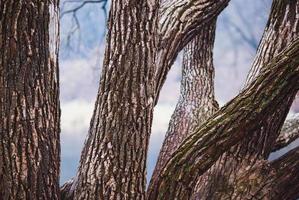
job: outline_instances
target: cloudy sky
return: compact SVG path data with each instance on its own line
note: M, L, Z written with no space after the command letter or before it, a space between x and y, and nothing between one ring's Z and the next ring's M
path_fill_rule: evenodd
M76 173L81 151L87 134L98 86L98 82L100 78L103 54L105 43L105 15L100 4L87 4L76 13L79 24L79 27L72 14L64 14L61 20L60 72L62 117L61 126L62 163L61 184L73 177ZM215 46L214 53L214 59L216 70L216 97L220 104L223 105L238 94L243 85L265 25L270 9L270 0L263 0L252 2L252 0L233 0L228 7L221 15L218 20ZM148 167L148 176L150 176L156 161L168 124L169 120L174 109L178 98L181 74L181 57L179 57L169 73L166 83L162 90L159 102L155 109L153 126L149 152ZM61 1L61 10L62 13L79 5L78 3L65 3Z

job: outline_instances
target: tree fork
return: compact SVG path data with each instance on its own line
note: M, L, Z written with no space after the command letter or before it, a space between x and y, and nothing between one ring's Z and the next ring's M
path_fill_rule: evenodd
M198 34L184 49L182 69L181 91L179 99L175 110L170 121L169 127L164 140L160 153L148 190L154 187L153 184L155 184L159 177L158 177L166 163L185 138L192 132L195 127L205 122L205 120L213 114L220 108L215 100L214 91L214 77L213 54L216 24L216 20L212 20L210 25L207 25L202 28Z
M175 198L184 199L189 199L198 177L208 170L219 157L232 146L235 145L245 137L249 137L253 131L260 127L265 119L265 112L269 116L275 112L275 105L278 105L290 96L295 95L298 90L299 73L299 39L296 39L294 43L276 57L264 68L259 76L243 91L235 98L213 116L214 117L206 122L187 138L179 148L173 155L162 172L158 185L153 192L149 194L149 199L171 199Z

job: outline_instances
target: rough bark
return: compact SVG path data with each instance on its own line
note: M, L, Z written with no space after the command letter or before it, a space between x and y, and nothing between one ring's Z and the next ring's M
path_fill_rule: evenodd
M58 53L58 1L54 0L50 1L26 1L16 0L14 1L0 1L0 195L1 199L47 199L52 200L59 199L60 141L59 143L60 121L58 67L57 57Z
M156 80L155 88L156 92L155 102L157 103L160 91L166 79L167 74L180 51L195 37L196 37L201 30L207 24L214 23L210 21L215 19L228 4L231 0L163 0L159 10L159 30L158 34L157 69L155 74Z
M66 184L64 189L70 189L71 193L75 191L74 199L144 199L145 181L145 166L148 142L150 131L153 107L157 100L168 71L178 53L193 37L225 8L229 0L217 1L209 0L199 0L163 1L162 6L158 6L157 1L139 2L131 0L125 2L114 0L111 7L106 51L103 71L95 109L89 133L81 158L79 171L72 185ZM264 62L255 61L255 65L261 73L238 97L216 114L215 118L210 120L200 128L196 127L193 135L189 137L175 153L162 171L157 183L149 194L149 199L181 199L202 197L211 198L216 197L225 198L232 193L235 199L249 198L251 194L255 194L259 198L268 197L268 190L272 185L265 184L265 190L260 191L260 187L256 187L256 181L243 187L246 175L255 173L261 183L265 178L261 172L264 168L272 172L267 163L263 160L271 151L272 146L275 141L298 87L298 42L292 46L284 54L276 55L296 38L298 23L298 8L297 1L289 1L275 0L270 19L264 37L265 42L261 43L260 47L266 46L256 56ZM196 185L199 176L214 164L213 168L199 178L216 177L209 181L209 186ZM228 176L221 180L223 174L222 170L233 173L233 179ZM268 47L274 44L273 49L278 48L277 52L268 52ZM283 29L285 24L289 27L295 27L293 36L293 29ZM231 162L235 166L231 169L227 168ZM195 188L198 192L191 196ZM268 65L274 56L278 56ZM227 187L221 188L224 182ZM156 24L156 18L161 22ZM281 41L283 37L287 42Z
M285 119L296 94L295 90L287 96L283 102L276 107L277 110L271 115L265 117L264 122L259 128L253 131L249 137L245 138L237 145L233 147L216 162L214 166L201 177L199 183L194 190L198 193L191 198L196 199L200 198L205 199L213 198L218 199L230 197L234 199L250 199L255 192L254 190L263 190L267 192L268 188L260 188L251 184L255 184L248 181L247 188L243 185L241 191L238 179L248 172L243 169L250 168L258 168L273 150L273 146L280 132L281 127ZM299 1L287 0L289 1L274 0L269 20L267 25L248 79L248 83L253 80L272 58L282 51L285 47L294 41L298 36L299 31L298 21ZM259 177L262 179L267 177Z
M128 1L117 0L112 1L108 25L108 31L107 42L104 61L99 90L92 119L88 136L81 156L80 165L77 176L72 187L74 190L74 199L144 199L146 183L146 159L153 112L153 100L154 96L153 81L153 76L155 68L155 39L156 15L153 9L152 1Z
M153 184L156 184L158 177L166 163L185 138L193 131L195 127L201 124L216 111L219 107L215 100L214 91L214 77L213 54L214 41L215 37L216 19L211 24L202 28L197 36L184 48L184 52L182 70L181 90L178 103L170 121L169 127L165 137L153 175L148 190L154 187Z
M172 45L182 48L181 39L191 36L198 26L212 18L224 8L229 0L219 1L192 1L186 0L180 1L180 5L175 4L170 7L175 11L170 15L159 19L166 23L155 23L158 19L159 3L151 0L138 2L132 0L124 2L119 0L114 0L111 5L108 28L108 37L103 71L95 109L89 133L81 157L78 173L71 187L67 184L64 189L70 188L68 196L72 196L75 191L74 199L87 199L114 199L118 198L125 199L145 199L146 171L145 166L154 102L157 98L159 92L155 89L157 84L156 79L157 75L156 66L163 62L172 63L178 52L170 54L166 49L170 49ZM167 26L165 34L161 34L161 24L165 25L169 23L177 23L179 27ZM163 78L158 80L165 80L167 71L163 70ZM194 21L194 14L200 16ZM165 69L168 66L160 66ZM190 10L194 5L194 10ZM174 37L169 40L169 36Z
M189 199L197 181L197 177L207 171L219 158L224 152L229 150L231 146L235 145L243 139L249 137L267 121L267 116L272 116L276 111L276 107L281 104L299 89L297 84L299 80L299 38L295 42L284 51L278 55L262 70L260 75L244 90L235 98L214 115L214 117L206 122L187 138L175 153L161 173L159 181L156 188L149 195L149 199Z
M299 154L299 147L298 147L293 150L287 153L287 154L276 160L271 163L273 168L275 169L277 173L275 177L271 180L277 185L271 191L272 195L271 199L276 200L284 199L287 200L293 200L298 199L299 195L299 158L298 160Z

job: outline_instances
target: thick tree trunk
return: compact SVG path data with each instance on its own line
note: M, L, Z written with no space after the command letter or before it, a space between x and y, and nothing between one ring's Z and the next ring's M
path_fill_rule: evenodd
M210 25L203 27L196 37L184 48L184 53L182 69L181 91L178 103L170 121L169 127L153 174L148 190L151 190L159 177L160 174L166 163L185 138L193 131L195 127L200 125L218 109L218 105L215 100L214 91L214 77L213 54L214 41L215 37L216 20L213 20Z
M273 149L273 145L276 141L283 123L296 94L297 90L285 97L285 101L278 105L275 113L267 118L260 128L253 131L251 136L245 139L239 144L233 147L218 160L213 167L200 178L199 184L195 190L198 191L194 199L208 199L212 198L219 199L224 199L230 197L234 199L246 199L255 194L255 190L263 189L266 192L258 194L263 196L267 192L268 188L261 188L254 185L249 181L244 185L240 186L238 179L248 172L244 169L251 168L256 168L260 167L261 163L265 163L264 167L267 167L266 161L262 161L267 158ZM270 60L279 53L296 38L298 37L299 30L298 21L299 1L290 0L286 1L274 0L270 17L254 63L249 77L253 80L257 75ZM261 175L261 179L266 178Z
M12 199L41 199L52 200L59 199L60 142L59 144L60 118L59 97L58 64L57 60L58 52L58 1L28 1L16 0L14 1L0 1L0 196L2 200Z
M216 17L230 0L200 0L163 1L161 8L157 2L151 1L143 2L114 0L111 5L107 44L104 65L99 92L88 138L81 156L80 166L77 176L71 184L66 184L63 190L72 195L77 199L145 199L145 165L153 108L170 67L179 51L201 30L210 27L206 24ZM183 139L173 133L178 124L173 119L165 146L167 154L161 153L160 161L166 163L159 166L155 174L161 173L160 177L155 175L149 191L149 199L196 199L231 198L235 199L260 198L270 198L269 191L273 186L272 182L265 181L269 178L262 173L266 171L272 175L275 171L265 160L271 151L289 108L298 89L298 41L281 54L277 55L297 37L298 25L298 10L297 1L289 1L275 0L267 30L270 35L265 34L256 60L263 60L254 64L261 73L243 92L200 128L200 120L197 125L184 127L185 122L181 121L183 136L188 135L189 130L194 129L193 134L186 139L178 149L176 149ZM194 113L180 114L188 106L184 105L187 98L193 98L187 90L182 93L181 100L173 117L175 120L179 116L195 115ZM196 79L186 79L182 81L188 89L188 81L196 83ZM268 52L268 47L273 45L278 48L277 52ZM293 26L295 31L283 28L285 24ZM190 71L191 64L186 63L186 71ZM253 174L254 178L249 181L245 178ZM159 26L156 22L158 17L160 21ZM286 43L280 42L287 37ZM199 118L193 118L189 123ZM256 186L261 182L263 186ZM176 143L172 145L174 138Z
M155 32L157 13L153 12L153 8L152 1L116 0L112 2L108 25L108 35L103 68L98 95L88 137L85 144L81 157L79 170L76 179L73 184L74 194L74 199L144 199L146 183L146 162L147 152L152 120L154 91L153 76L155 68Z
M299 74L299 41L297 38L293 44L280 54L278 55L262 70L260 75L243 91L234 99L214 115L214 117L206 122L187 138L173 155L166 165L161 174L157 185L149 195L149 199L190 199L199 176L206 172L220 157L225 152L245 138L250 138L256 129L257 130L267 122L267 116L272 116L276 111L277 106L281 104L298 90ZM260 177L255 177L255 181L242 181L248 185L240 187L240 190L234 190L234 184L239 182L226 182L224 190L218 190L216 194L222 193L221 198L226 198L231 197L237 199L243 199L255 197L259 198L269 194L264 194L265 190L260 191L260 187L257 187L256 181L260 180ZM230 158L235 158L240 163L245 163L247 157L235 157L232 151ZM245 174L248 168L240 168L239 174ZM257 161L250 169L257 167L257 163L263 163L263 160ZM254 150L249 149L248 152L254 152ZM210 193L200 193L205 195ZM205 197L200 194L200 198Z
M116 0L112 2L110 11L107 44L103 71L95 109L88 137L81 158L79 171L72 184L66 184L63 188L63 196L79 199L144 199L146 182L146 160L154 103L158 98L159 91L166 77L169 65L175 58L179 50L183 48L183 41L189 41L198 31L200 26L216 16L227 4L228 0L218 0L208 1L204 4L197 0L183 0L161 10L158 1L151 0L145 1L124 1ZM160 12L160 23L158 24L158 12ZM167 52L176 46L176 51ZM188 10L194 5L194 11ZM173 23L181 27L173 26Z

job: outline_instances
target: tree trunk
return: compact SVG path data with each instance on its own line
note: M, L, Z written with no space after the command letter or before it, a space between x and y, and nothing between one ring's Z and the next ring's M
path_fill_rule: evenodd
M230 197L234 199L246 199L251 197L256 187L249 181L240 189L240 183L238 183L238 179L248 173L245 169L249 168L252 169L261 167L261 163L265 163L264 167L268 168L265 160L273 150L273 145L278 137L280 130L295 96L297 91L295 90L286 97L284 102L277 106L276 112L272 115L268 117L259 129L253 131L251 137L246 138L239 144L231 148L231 150L223 155L207 173L202 176L197 189L197 194L192 198L211 199L209 198L222 199ZM270 17L252 68L250 73L248 82L252 81L271 59L279 53L297 37L299 32L298 25L298 21L299 1L290 0L286 1L274 0ZM260 179L268 178L261 175ZM263 188L266 192L268 188Z
M213 20L210 25L204 26L198 34L184 49L184 53L182 69L181 91L178 103L170 121L169 127L165 137L155 169L148 190L154 187L153 184L156 184L157 179L165 165L175 151L186 137L193 131L195 127L200 125L204 122L219 108L214 96L214 77L213 54L214 41L215 37L216 20Z
M275 57L261 72L261 73L249 86L205 123L189 136L182 144L167 163L161 174L157 185L149 195L149 199L190 199L198 179L198 177L205 173L221 156L233 146L246 138L250 138L254 132L267 122L267 116L272 116L276 111L277 106L282 104L288 97L298 91L299 75L299 39L296 39L293 44L284 51ZM215 196L222 198L245 199L254 197L259 198L270 194L264 194L268 188L262 191L257 183L262 179L259 177L254 177L253 181L242 181L242 187L235 186L239 190L234 190L234 184L239 182L240 176L236 174L237 179L234 179L230 185L230 179L225 179L224 189L216 191ZM227 152L232 155L226 158L236 159L236 163L248 164L246 157L237 157L232 153ZM240 175L245 174L247 170L255 168L260 169L256 164L264 162L257 160L252 167L239 168ZM199 197L205 199L206 195L210 197L209 193L204 190ZM228 162L225 162L223 166L221 162L219 166L223 167ZM220 185L217 189L221 189Z
M128 1L116 0L112 2L108 25L108 35L103 68L98 95L92 120L88 136L81 157L79 170L76 179L73 184L74 192L74 199L144 199L146 183L146 161L148 145L152 122L154 90L153 77L155 66L155 40L154 36L157 18L150 1L138 1L130 0Z
M0 197L5 200L10 199L47 199L52 200L59 199L60 144L59 140L60 122L58 64L58 1L26 1L16 0L14 1L1 1L0 4Z
M158 99L158 95L166 76L169 66L173 61L178 52L183 47L182 43L191 39L192 35L196 35L202 24L215 17L227 4L228 0L214 0L205 4L201 4L196 0L183 0L161 10L157 0L139 1L130 0L125 2L118 0L114 0L111 5L108 28L108 35L103 70L97 99L89 133L81 157L79 170L71 186L67 184L62 188L63 196L79 199L144 199L146 182L146 159L151 126L154 102ZM190 6L194 6L196 11L190 15ZM177 51L167 52L174 46ZM172 26L173 22L182 28ZM156 23L160 16L160 24Z
M265 160L272 150L293 99L298 89L298 63L298 38L293 45L289 46L297 37L298 27L298 2L290 1L274 0L272 11L254 66L254 71L260 72L258 76L252 74L247 88L237 97L201 126L202 121L197 118L205 113L210 116L210 111L203 111L197 107L190 108L190 99L198 106L207 99L211 108L215 106L214 97L192 91L197 85L206 85L202 88L209 94L213 94L213 84L208 81L212 80L213 72L207 70L206 75L198 74L207 79L208 85L193 76L189 81L188 73L197 71L191 67L198 64L194 53L189 55L191 60L185 61L182 94L171 123L164 146L165 151L161 153L156 171L148 193L148 199L227 199L272 198L269 192L274 186L266 172L275 177L276 170ZM225 7L230 0L197 0L163 1L161 6L155 0L141 1L126 1L114 0L111 6L106 50L100 86L89 133L81 156L79 172L74 180L63 187L63 191L78 199L144 199L145 195L146 159L153 109L169 69L180 50L202 30L201 35L212 36L207 43L203 42L206 51L200 51L198 56L207 60L211 58L214 27L210 24ZM206 62L207 68L212 67L212 63ZM203 97L197 100L194 95ZM276 51L269 51L272 47Z

